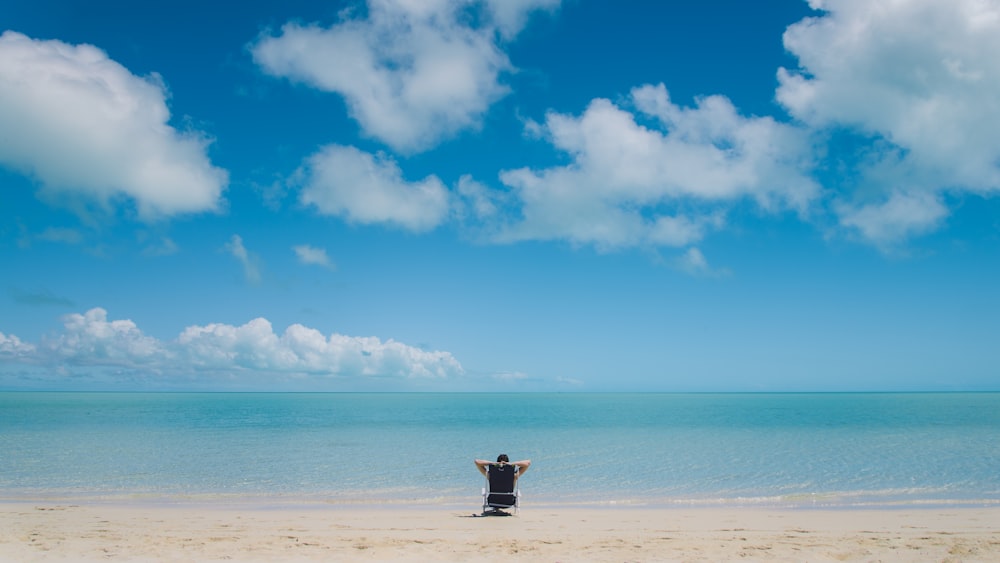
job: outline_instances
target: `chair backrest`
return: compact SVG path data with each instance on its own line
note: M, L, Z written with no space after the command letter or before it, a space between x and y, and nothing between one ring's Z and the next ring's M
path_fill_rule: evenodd
M487 467L487 475L489 486L489 491L493 493L513 493L515 489L515 485L518 468L516 465L508 464L493 464Z

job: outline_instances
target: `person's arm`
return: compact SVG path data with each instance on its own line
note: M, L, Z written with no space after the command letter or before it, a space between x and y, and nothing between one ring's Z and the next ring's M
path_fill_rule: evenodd
M487 472L486 467L493 464L493 462L485 460L477 459L474 462L478 470L485 476L487 476Z
M518 474L523 475L527 471L531 464L531 460L522 460L511 463L518 468Z

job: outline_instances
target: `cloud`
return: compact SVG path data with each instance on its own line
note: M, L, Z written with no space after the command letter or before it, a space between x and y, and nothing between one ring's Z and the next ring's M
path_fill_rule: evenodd
M298 245L293 247L294 252L301 263L309 265L316 265L332 269L334 266L329 258L325 249L315 247L308 245Z
M175 254L180 251L178 246L170 237L162 236L157 240L155 240L149 243L143 248L142 253L145 256L155 257L160 256L167 256Z
M932 194L895 192L889 195L887 200L882 203L857 206L842 205L838 208L842 224L846 227L854 229L866 239L885 249L889 249L910 237L932 231L937 228L948 214L948 210L940 200Z
M690 248L681 258L678 262L678 266L683 270L691 274L699 274L710 271L707 260L699 249L695 248Z
M314 329L298 324L291 325L281 334L275 333L269 321L260 317L240 326L215 323L188 327L174 340L162 341L146 335L130 320L108 320L105 309L95 308L83 314L72 314L63 318L64 330L58 337L47 339L37 345L22 342L16 336L0 334L0 362L129 370L168 376L173 375L187 377L193 372L219 375L262 374L336 377L445 378L463 375L463 368L449 352L427 351L391 340L383 341L374 337L354 337L337 334L326 336Z
M40 182L43 195L53 201L76 200L95 202L106 207L125 199L132 201L141 219L152 220L178 214L218 210L221 195L228 181L226 172L213 166L206 155L208 142L200 132L180 132L168 125L170 114L166 104L167 92L158 76L139 78L92 45L72 45L53 40L36 40L8 30L0 36L0 131L0 164L33 176Z
M503 200L502 192L492 190L484 184L477 181L469 175L460 176L455 192L457 196L454 210L459 219L475 221L491 220L501 213L503 207L510 202Z
M489 376L492 380L509 383L524 381L529 379L528 375L522 372L516 371L505 371L503 372L498 372L490 374Z
M223 248L240 262L243 267L245 276L248 282L255 284L260 283L261 277L259 266L259 259L254 255L248 252L243 243L242 237L234 233L229 242L225 244Z
M39 349L39 353L44 350L45 356L58 361L82 365L119 366L147 366L166 359L167 352L159 341L143 334L131 320L120 320L108 321L106 311L99 308L88 310L85 314L71 314L63 317L64 331L58 338L45 342Z
M390 340L385 342L373 337L352 337L336 334L327 337L318 331L299 324L293 324L280 336L274 333L270 323L266 319L258 318L238 327L221 324L189 327L182 332L177 341L180 348L186 353L188 362L199 369L226 370L237 368L265 371L335 375L406 377L446 377L461 373L461 367L451 355L445 352L428 352Z
M518 208L519 202L514 194L508 190L494 189L474 179L471 175L466 174L461 176L453 188L451 200L451 217L460 227L465 237L485 243L510 241L511 237L504 234L506 227L510 222L512 212Z
M266 73L298 81L318 89L343 95L352 117L359 123L365 133L402 152L424 151L461 130L477 126L490 105L509 91L499 80L501 74L513 68L497 42L498 34L511 39L524 24L528 13L537 8L553 9L558 0L530 0L477 2L472 0L438 0L422 2L403 0L369 0L365 18L348 18L328 28L312 25L286 24L277 36L262 37L251 47L254 60Z
M555 382L559 384L571 386L581 386L585 383L580 380L575 378L565 377L560 376L555 378Z
M542 10L552 11L559 7L561 0L486 0L485 5L492 17L492 21L503 37L510 39L517 35L523 28L531 11Z
M18 359L27 358L35 354L36 350L35 346L31 344L22 342L16 335L6 335L0 331L0 360L5 361L20 360Z
M55 242L74 245L80 244L84 241L84 237L79 230L66 228L49 227L37 235L37 239L48 242Z
M693 276L706 277L714 277L727 275L729 271L723 270L717 270L711 267L702 251L695 247L688 249L674 261L674 266L681 271Z
M842 223L878 244L933 230L945 213L940 194L954 190L985 195L1000 192L1000 110L1000 65L995 54L1000 51L1000 4L978 0L915 0L884 2L853 0L812 0L809 5L824 12L789 27L784 36L785 47L799 59L800 69L779 69L776 97L796 119L820 131L853 133L860 147L856 159L857 178L844 191L838 206Z
M631 92L630 101L638 109L635 114L605 99L595 99L580 117L550 112L543 124L529 124L528 131L541 136L570 157L570 164L539 170L523 168L501 172L501 180L519 200L521 216L502 231L501 240L559 239L606 248L653 245L684 246L700 241L708 231L723 227L727 207L745 199L753 200L765 212L793 211L804 215L819 194L819 186L810 178L811 146L806 131L766 118L740 116L729 100L718 95L699 99L695 108L684 108L672 103L664 85L638 87Z
M448 191L437 177L430 176L419 182L406 182L396 162L384 154L372 155L351 146L328 145L309 157L297 176L303 181L300 199L304 204L314 206L323 214L339 216L358 224L391 224L411 231L420 232L431 230L447 219L450 204Z

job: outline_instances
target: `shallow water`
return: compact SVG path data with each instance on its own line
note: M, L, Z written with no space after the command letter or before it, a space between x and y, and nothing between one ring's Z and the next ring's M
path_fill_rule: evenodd
M520 483L526 501L541 503L692 505L741 504L812 506L1000 504L1000 394L527 394L29 393L0 393L0 497L147 498L272 498L344 503L461 503L478 496L482 482L471 460L507 452L513 459L531 458L534 464Z

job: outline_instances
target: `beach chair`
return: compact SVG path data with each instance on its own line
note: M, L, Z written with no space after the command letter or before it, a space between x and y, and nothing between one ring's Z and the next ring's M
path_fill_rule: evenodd
M483 514L495 513L500 514L506 514L501 510L513 508L515 514L519 514L519 502L520 494L517 484L518 466L507 463L496 463L487 466L486 485L482 490L483 502Z

